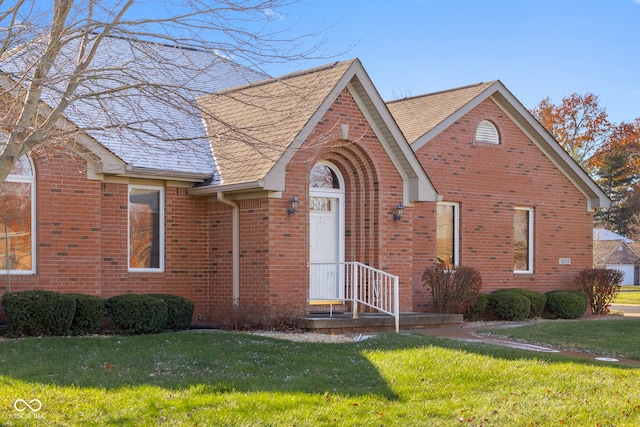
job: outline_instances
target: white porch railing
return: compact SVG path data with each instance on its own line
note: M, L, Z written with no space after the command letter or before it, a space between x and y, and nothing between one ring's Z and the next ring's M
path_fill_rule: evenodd
M309 263L311 284L310 301L326 301L331 307L331 313L334 305L337 301L351 301L353 305L353 318L357 319L359 315L358 304L363 304L381 312L391 315L395 318L395 330L399 333L399 277L393 275L358 262L347 262L343 263Z

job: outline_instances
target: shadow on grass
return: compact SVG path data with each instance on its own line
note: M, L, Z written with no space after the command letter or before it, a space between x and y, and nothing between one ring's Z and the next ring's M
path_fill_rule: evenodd
M339 344L320 344L293 342L246 334L206 331L124 337L117 336L60 338L35 338L0 341L0 375L28 382L49 385L113 389L122 387L146 385L177 390L200 385L209 393L248 392L299 392L313 394L335 393L350 396L375 395L391 400L397 397L388 382L366 357L366 353L404 350L433 346L507 360L527 359L553 362L588 364L602 366L607 364L591 360L578 360L557 354L541 353L414 334L383 334L357 343Z
M337 393L353 396L375 395L394 400L395 395L375 367L364 357L356 344L319 344L279 340L255 335L210 331L194 331L165 334L124 337L120 336L55 338L34 338L0 341L0 375L34 383L111 389L129 386L148 385L171 389L183 389L199 384L212 393L265 391L270 392Z

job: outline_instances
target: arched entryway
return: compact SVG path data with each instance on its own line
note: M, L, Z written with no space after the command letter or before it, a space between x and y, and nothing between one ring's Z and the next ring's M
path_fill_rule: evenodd
M311 271L309 293L310 303L315 304L337 303L344 298L343 276L345 271L341 266L345 259L345 193L344 180L338 168L330 162L323 161L316 164L312 169L309 176L309 255L310 263L315 266Z

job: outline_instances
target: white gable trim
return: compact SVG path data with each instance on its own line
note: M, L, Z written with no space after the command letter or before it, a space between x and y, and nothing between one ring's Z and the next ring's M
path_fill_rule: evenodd
M358 78L358 82L363 91L358 92L358 83L350 84L347 88L363 114L397 170L403 179L403 204L408 205L417 201L437 201L441 199L436 190L433 186L412 149L395 123L386 105L378 95L377 91L369 79ZM367 107L366 94L374 107L373 112ZM381 120L375 120L374 113L379 114ZM373 92L376 97L370 97Z
M372 128L403 179L403 203L408 204L418 201L439 201L439 196L410 146L397 126L386 106L359 61L355 60L339 80L326 98L275 165L267 174L264 179L265 189L273 191L285 191L285 168L297 150L304 142L343 90L347 88Z
M415 141L411 146L414 151L418 150L436 136L449 127L485 100L491 98L499 107L570 181L587 199L587 211L593 211L599 208L606 208L611 206L611 201L595 182L591 178L560 145L554 138L510 92L500 81L496 81L481 93L458 110Z
M593 180L563 148L555 139L511 93L502 83L497 82L495 91L490 94L491 98L519 128L572 183L587 199L587 211L593 211L600 208L607 208L611 206L611 200Z
M468 113L486 99L485 93L489 92L494 87L495 83L482 93L464 105L457 111L435 126L429 131L420 137L411 144L411 147L414 151L418 150L442 132L455 123L455 122Z

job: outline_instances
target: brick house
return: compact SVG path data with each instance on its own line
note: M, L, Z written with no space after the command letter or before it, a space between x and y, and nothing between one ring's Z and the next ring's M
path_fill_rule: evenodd
M435 252L437 261L476 267L482 272L485 292L505 287L527 288L543 292L571 287L573 279L581 269L592 266L592 217L595 209L609 206L610 202L600 189L505 87L500 81L494 81L388 103L389 108L442 198L435 213L421 205L417 209L423 210L415 222L414 238L423 233L422 241L428 242L423 253L413 252L416 264L414 309L418 310L428 303L419 284L419 265L432 265ZM430 236L436 236L436 243L429 240Z
M39 147L20 161L0 191L0 210L4 210L5 248L0 248L0 259L5 273L0 290L45 289L109 296L125 293L175 293L195 301L195 322L210 323L232 308L253 311L289 310L301 314L336 306L350 308L344 284L351 273L344 264L356 261L397 277L400 312L418 312L430 310L430 298L419 282L423 268L438 262L479 268L488 291L503 287L524 287L542 291L570 287L577 271L592 264L592 211L610 203L604 194L499 81L384 104L359 60L349 60L267 81L258 81L256 76L226 82L221 92L219 82L197 99L209 139L205 145L184 146L183 152L112 141L108 131L100 130L75 135L73 146ZM83 127L84 115L69 115L69 123Z

